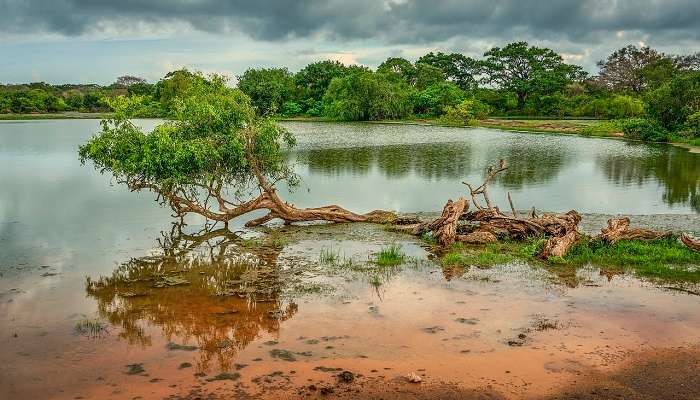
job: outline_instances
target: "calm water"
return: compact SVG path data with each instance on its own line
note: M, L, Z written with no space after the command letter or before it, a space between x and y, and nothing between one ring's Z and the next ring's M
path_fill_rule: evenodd
M225 234L223 239L173 234L169 210L158 207L149 193L133 194L77 160L77 147L99 128L97 120L56 121L0 122L0 360L0 398L105 398L160 397L185 391L203 380L192 373L214 374L230 370L236 362L252 365L241 371L246 381L273 371L295 369L301 384L321 378L315 367L332 362L365 373L391 365L397 375L420 369L471 385L494 377L502 381L504 390L525 379L544 392L562 378L543 368L531 368L535 348L538 362L564 362L576 351L586 364L598 364L597 349L638 350L650 342L668 346L696 343L700 326L697 297L662 291L623 277L611 281L593 271L579 279L590 284L570 289L519 264L461 279L443 275L415 240L364 226L318 227L297 227L285 232L289 245L258 257L265 261L251 269L236 258L251 250L249 243ZM284 123L297 136L299 144L288 156L302 178L302 185L283 197L301 207L335 203L359 212L380 208L407 212L440 210L446 199L464 194L461 181L480 182L484 165L504 157L512 169L492 186L492 199L501 202L509 190L520 208L638 214L700 214L700 156L678 148L565 136L523 134L476 129L364 124ZM364 268L372 265L368 258L389 241L401 243L405 252L421 262L378 278L355 271L329 271L316 265L322 248L335 248ZM127 296L119 286L86 287L86 276L95 279L123 274L131 278L164 270L184 275L189 285L155 289L149 280L128 289L148 292L146 296ZM562 338L558 333L539 334L517 351L505 343L541 318L532 314L532 309L571 325ZM231 281L263 286L262 291L274 290L272 298L260 303L214 294ZM108 321L110 330L98 340L74 334L75 323L87 318ZM299 363L289 364L270 356L271 345L298 352ZM125 364L143 363L151 377L126 375ZM197 351L170 350L167 342L196 346ZM425 329L438 324L447 330L426 334ZM198 248L200 260L193 262L189 248ZM190 369L177 368L184 361L195 365ZM594 338L581 347L580 337ZM151 378L165 379L163 384L152 384ZM464 317L467 323L455 323L455 317ZM339 342L325 343L324 338L337 338ZM380 278L380 289L369 282ZM327 286L339 288L326 294ZM155 121L140 121L146 127Z
M298 206L315 206L334 202L357 212L385 209L407 212L440 210L447 198L466 194L461 181L481 182L483 166L500 158L506 159L511 167L508 173L493 185L491 198L503 206L506 192L511 191L518 208L560 211L575 209L581 212L637 214L700 214L700 155L670 146L634 144L621 141L564 136L523 134L479 129L457 129L438 127L360 124L284 123L298 137L298 145L289 156L302 178L302 185L283 197ZM77 147L99 128L97 120L0 122L0 264L30 258L36 264L65 258L73 265L95 264L93 272L105 267L105 254L119 249L126 255L129 248L150 248L153 236L170 225L170 210L156 206L150 193L130 193L88 165L81 166L77 156ZM157 121L139 121L146 127L152 127Z

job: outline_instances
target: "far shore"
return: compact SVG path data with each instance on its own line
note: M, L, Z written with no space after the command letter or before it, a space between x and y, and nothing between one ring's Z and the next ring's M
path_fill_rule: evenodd
M564 118L559 119L531 117L494 117L479 121L474 127L532 133L545 133L568 134L630 140L625 138L622 132L591 129L605 122L607 120ZM0 114L0 121L26 120L90 119L101 119L110 117L113 113L87 112L63 112L59 113ZM414 119L369 121L361 121L366 123L389 124L409 124L447 126L436 119L421 118ZM676 137L667 143L675 146L684 148L693 153L700 153L700 145ZM316 122L337 122L323 117L278 117L277 121Z

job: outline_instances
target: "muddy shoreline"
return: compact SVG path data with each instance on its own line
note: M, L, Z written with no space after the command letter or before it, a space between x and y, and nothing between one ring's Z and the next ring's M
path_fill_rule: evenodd
M412 237L387 231L379 225L360 224L266 227L242 237L226 234L203 240L195 236L169 238L168 245L134 258L124 253L120 264L102 284L75 285L82 277L69 271L41 276L54 268L37 268L7 280L15 290L3 291L0 318L3 322L0 347L9 350L0 369L0 394L12 398L168 398L172 399L221 398L457 398L492 399L697 398L700 390L692 373L700 344L700 297L622 274L607 275L593 266L578 269L574 284L557 276L558 271L539 268L518 261L488 268L446 271L433 261L423 242ZM377 252L391 244L399 245L407 259L395 267L380 267L375 263ZM104 323L107 329L93 336L76 332L75 324L86 319ZM63 300L68 292L76 292L86 303L79 315ZM669 225L688 216L632 219ZM647 386L646 376L658 376L658 385ZM53 281L45 291L33 285ZM604 221L605 215L588 219Z

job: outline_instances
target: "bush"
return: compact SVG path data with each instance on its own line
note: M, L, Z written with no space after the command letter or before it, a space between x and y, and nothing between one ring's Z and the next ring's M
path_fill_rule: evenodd
M334 119L350 121L355 120L369 120L398 119L410 116L412 109L412 104L410 100L412 96L412 88L403 82L390 79L387 75L368 71L359 71L341 78L334 78L324 96L323 105L323 114Z
M302 113L302 107L297 103L293 101L286 101L282 106L281 115L287 117L294 116L298 115Z
M686 127L690 136L695 137L700 137L700 111L688 116L686 123Z
M486 119L491 112L491 107L475 99L463 100L460 104L453 107L452 106L445 108L445 114L440 120L440 122L450 125L474 125L477 120Z
M615 119L639 117L643 115L645 111L644 102L640 99L625 95L618 95L609 100L609 105L605 111L604 116L607 118Z
M700 71L696 72L675 75L670 81L648 94L647 99L648 103L647 107L649 116L660 122L666 128L674 131L682 128L687 121L688 117L700 111Z
M551 95L546 95L535 97L527 101L524 110L523 110L526 115L537 116L541 116L562 117L569 114L569 110L568 99L563 95L558 93Z
M666 141L668 138L669 132L655 120L642 118L631 118L633 119L628 119L621 122L621 127L625 137L633 139L649 141Z
M444 82L436 84L430 86L424 90L416 93L413 100L414 108L414 112L417 114L436 116L442 115L447 107L456 105L463 101L465 96L464 92L458 87L452 83Z

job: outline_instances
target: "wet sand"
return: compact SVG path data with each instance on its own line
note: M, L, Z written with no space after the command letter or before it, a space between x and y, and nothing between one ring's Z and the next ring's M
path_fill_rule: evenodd
M25 399L132 398L472 398L476 399L655 398L695 399L700 396L697 369L700 341L700 297L626 275L602 275L594 266L578 270L575 281L558 279L556 272L518 262L485 269L442 271L419 241L368 224L288 227L273 232L265 243L225 236L204 240L195 236L135 260L127 255L108 280L90 284L68 272L51 277L52 268L31 268L3 279L0 312L0 398ZM392 243L399 244L407 258L401 266L380 268L372 261L378 250ZM94 335L77 334L74 324L87 318L105 322L106 330ZM335 255L336 261L322 260L329 252ZM48 290L36 290L35 285L48 285Z

